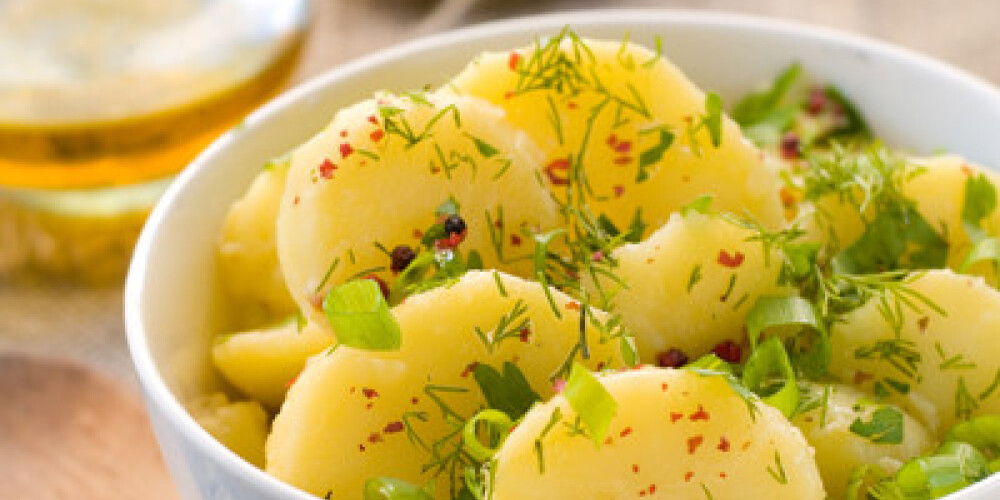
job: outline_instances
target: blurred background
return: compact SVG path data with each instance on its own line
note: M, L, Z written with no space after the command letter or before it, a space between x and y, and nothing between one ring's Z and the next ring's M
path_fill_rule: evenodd
M615 8L668 8L725 11L797 21L857 33L907 47L958 66L996 85L1000 82L1000 34L995 25L1000 15L1000 2L981 0L479 0L183 0L168 2L108 0L0 0L0 116L0 388L37 387L55 371L34 369L15 361L27 356L71 360L79 366L56 384L98 384L87 404L131 408L125 415L145 425L125 344L121 305L124 273L132 242L148 209L170 177L214 137L238 123L242 115L290 85L301 83L346 61L425 35L464 25L515 16L580 9ZM64 56L77 65L93 52L112 53L146 50L147 60L199 66L189 81L145 65L113 81L77 68L68 73L46 66L24 48L30 43L33 50L61 50L55 43L75 44ZM173 498L163 477L156 482L132 481L149 498ZM12 454L12 433L0 432L0 471L23 458ZM86 31L107 21L115 25L105 45ZM0 408L0 424L11 423L4 413L22 413L16 399ZM157 23L164 18L181 27L165 36ZM132 174L108 177L118 163L130 164ZM153 446L145 429L143 439L120 441L123 450L138 442ZM160 40L145 39L141 27L159 30ZM43 92L39 89L68 74L73 77ZM150 474L161 474L153 447ZM84 170L89 161L109 168ZM37 400L39 412L53 406ZM108 437L106 454L118 442ZM119 486L112 498L127 498ZM4 475L0 473L0 491L6 491Z

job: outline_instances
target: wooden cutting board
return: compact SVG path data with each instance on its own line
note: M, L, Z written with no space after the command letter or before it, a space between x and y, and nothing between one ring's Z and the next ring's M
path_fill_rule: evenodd
M106 500L121 499L174 500L178 498L170 481L139 397L131 390L92 369L68 362L13 354L0 354L0 497L12 500Z

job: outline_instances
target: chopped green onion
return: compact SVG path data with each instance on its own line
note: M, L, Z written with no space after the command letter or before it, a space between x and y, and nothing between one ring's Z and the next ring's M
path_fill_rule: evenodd
M710 194L699 196L699 197L686 204L681 206L679 211L682 216L686 217L692 213L697 213L705 215L711 213L711 207L713 200L713 196Z
M367 480L364 487L364 500L433 500L434 497L421 488L408 482L399 479L387 477L378 477Z
M634 338L630 335L622 335L619 340L620 344L619 346L621 355L626 367L633 367L640 363Z
M742 378L744 384L751 390L761 396L764 402L780 410L786 417L790 417L798 407L799 393L796 381L796 375L784 346L778 338L770 337L755 349L744 367Z
M988 472L986 459L970 444L958 442L945 443L934 455L914 459L904 464L897 473L894 481L905 498L939 498L964 488L986 476Z
M331 289L323 302L323 308L340 344L360 349L380 351L390 351L399 350L401 343L401 335L400 328L388 306L378 284L374 280L361 279L348 282Z
M810 330L811 336L801 332L795 339L793 353L797 366L810 376L817 377L825 373L831 358L831 347L829 337L825 327L819 320L812 304L804 298L796 296L761 296L747 314L746 323L752 348L756 350L761 336L769 329L789 326L806 327Z
M507 414L501 411L492 409L487 409L481 411L467 421L462 432L464 448L472 458L480 462L488 460L494 456L499 448L491 448L483 444L478 437L479 422L486 423L487 433L492 435L505 436L510 429L515 425Z
M590 437L596 445L600 444L604 438L617 411L617 404L610 394L591 372L578 363L574 363L564 390L563 395L577 415L588 429Z
M1000 239L989 237L985 237L975 242L959 268L959 272L965 273L970 267L979 262L986 261L1000 263Z
M709 133L712 145L716 148L720 147L722 139L722 101L719 95L713 92L709 92L706 97L705 102L706 114L704 121L706 127Z
M958 441L967 443L975 447L989 458L994 459L1000 458L1000 415L985 415L960 423L953 427L946 437L946 441Z

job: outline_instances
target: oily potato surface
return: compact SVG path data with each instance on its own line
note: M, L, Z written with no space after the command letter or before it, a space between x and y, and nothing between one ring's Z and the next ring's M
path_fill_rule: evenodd
M531 410L513 431L496 456L495 500L526 500L560 498L589 500L648 497L659 498L755 498L809 500L826 498L811 449L802 436L777 410L752 401L755 413L752 417L747 403L719 376L698 374L691 371L647 368L603 376L599 379L618 405L606 440L598 448L590 438L572 434L566 424L574 421L574 411L561 395ZM557 407L563 420L543 437L543 431ZM535 442L540 439L545 472L540 469Z

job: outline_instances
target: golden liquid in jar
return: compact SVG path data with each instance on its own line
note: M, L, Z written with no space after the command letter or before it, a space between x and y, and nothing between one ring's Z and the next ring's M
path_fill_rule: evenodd
M56 125L32 125L0 123L0 186L10 188L59 189L82 189L126 185L164 177L177 172L218 136L238 123L245 114L271 97L287 80L293 69L302 45L298 39L256 76L247 81L180 107L124 119Z

